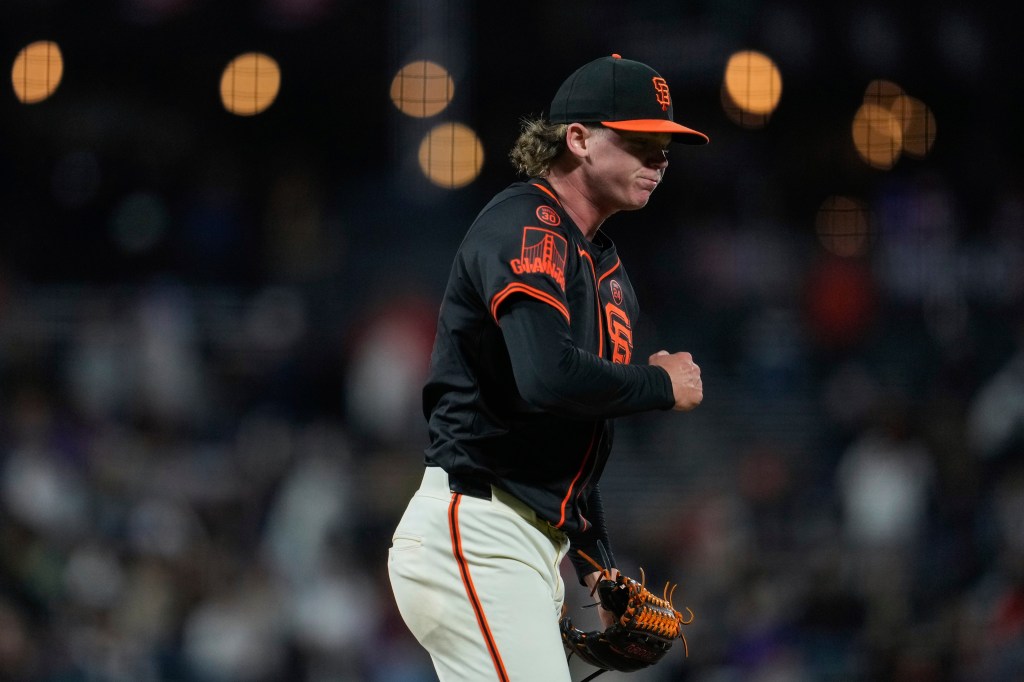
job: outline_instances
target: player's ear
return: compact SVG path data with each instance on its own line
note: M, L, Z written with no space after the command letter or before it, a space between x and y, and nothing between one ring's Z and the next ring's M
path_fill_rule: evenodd
M592 137L593 131L582 123L572 123L567 126L566 133L566 145L569 152L577 157L586 157L589 153L589 144Z

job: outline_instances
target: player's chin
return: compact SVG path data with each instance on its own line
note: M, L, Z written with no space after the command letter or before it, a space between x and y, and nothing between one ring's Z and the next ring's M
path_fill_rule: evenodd
M630 205L626 210L637 210L645 207L648 203L653 192L649 191L640 191L631 196Z
M646 180L641 180L634 189L631 198L639 207L646 205L658 187L658 183L651 182Z
M642 184L638 183L621 194L616 198L619 205L619 210L626 211L638 210L646 206L650 200L652 195L657 187L657 185L650 183Z

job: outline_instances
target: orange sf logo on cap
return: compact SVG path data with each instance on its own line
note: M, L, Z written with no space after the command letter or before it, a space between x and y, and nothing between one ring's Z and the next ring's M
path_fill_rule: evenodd
M668 84L664 78L656 76L652 78L652 80L656 94L656 101L660 104L663 111L667 110L671 103Z

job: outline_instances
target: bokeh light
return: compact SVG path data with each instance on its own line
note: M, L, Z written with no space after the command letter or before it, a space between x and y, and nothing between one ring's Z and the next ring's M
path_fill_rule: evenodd
M22 103L31 104L41 102L53 95L62 80L64 64L63 56L57 43L50 41L36 41L23 48L16 57L11 72L12 84L17 97Z
M865 91L863 102L869 104L873 104L884 108L891 109L898 98L905 95L903 88L894 82L882 79L877 79L870 82Z
M895 164L901 153L903 134L902 126L889 108L864 102L855 114L852 126L853 141L859 155L870 166L881 169L889 169Z
M932 148L936 133L936 120L929 107L922 101L907 94L899 84L883 79L872 80L866 88L862 105L856 113L853 124L853 140L858 153L865 162L874 167L882 169L890 169L903 154L916 158L924 158Z
M418 159L421 170L431 182L441 187L452 189L463 187L478 177L483 164L484 152L482 144L476 133L464 124L449 122L434 127L423 139L419 148Z
M734 101L729 93L728 89L723 82L720 92L721 104L724 112L731 121L744 128L751 129L759 129L765 127L770 118L770 114L753 113L746 110Z
M398 109L409 116L420 118L430 117L443 111L451 101L454 94L454 81L446 69L433 61L421 60L409 63L400 69L391 82L390 95L391 100Z
M735 53L727 61L724 78L724 87L731 101L744 112L757 115L769 115L777 108L782 90L782 81L780 71L771 58L760 52L748 50Z
M242 116L256 115L264 111L274 102L280 89L281 77L280 69L276 61L267 55L255 51L238 56L229 63L223 72L220 84L220 93L223 104L229 112Z
M827 198L818 209L815 220L816 233L822 246L831 253L841 257L852 257L865 255L871 242L872 230L868 209L862 201L846 196L834 195Z
M902 95L893 102L891 109L901 124L903 132L903 150L906 155L916 158L924 158L932 148L936 134L936 123L934 115L926 104L919 99L906 95Z

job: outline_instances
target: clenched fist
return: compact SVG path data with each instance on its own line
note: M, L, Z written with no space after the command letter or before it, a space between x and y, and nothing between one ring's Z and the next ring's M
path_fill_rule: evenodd
M700 369L694 362L690 353L684 352L668 353L664 349L650 356L649 364L661 367L667 371L671 381L675 403L673 409L681 411L689 411L701 403L703 398L703 387L701 378Z

